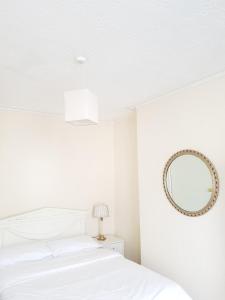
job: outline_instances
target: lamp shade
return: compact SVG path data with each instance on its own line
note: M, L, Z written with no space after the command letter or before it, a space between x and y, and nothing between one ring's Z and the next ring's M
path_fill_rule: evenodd
M109 209L107 205L105 204L97 204L99 205L95 205L93 209L93 217L100 218L109 217Z
M64 92L65 110L65 121L70 123L74 125L88 125L97 124L98 122L98 104L97 97L93 94L87 89L80 89L76 90L72 90Z

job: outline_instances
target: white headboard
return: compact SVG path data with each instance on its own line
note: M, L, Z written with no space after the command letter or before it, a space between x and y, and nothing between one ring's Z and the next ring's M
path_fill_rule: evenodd
M0 247L22 243L35 240L44 240L57 237L64 237L74 235L80 235L86 233L86 223L87 211L67 209L55 208L42 208L37 210L14 216L3 219L0 219Z

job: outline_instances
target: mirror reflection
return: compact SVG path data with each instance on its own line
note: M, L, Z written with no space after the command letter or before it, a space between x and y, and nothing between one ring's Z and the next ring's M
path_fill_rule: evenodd
M212 193L212 184L213 184L211 176L210 171L204 162L198 158L194 156L190 155L183 155L174 160L170 166L168 170L167 179L167 184L168 190L171 196L178 206L179 206L183 209L190 211L196 211L201 209L207 204L211 197Z

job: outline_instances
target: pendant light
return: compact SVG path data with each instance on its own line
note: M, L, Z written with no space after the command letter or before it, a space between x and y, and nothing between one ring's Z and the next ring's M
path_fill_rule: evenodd
M87 88L79 89L64 91L65 111L65 121L74 125L94 125L98 124L98 100L96 96ZM82 64L86 63L86 57L80 56L76 58L77 63Z

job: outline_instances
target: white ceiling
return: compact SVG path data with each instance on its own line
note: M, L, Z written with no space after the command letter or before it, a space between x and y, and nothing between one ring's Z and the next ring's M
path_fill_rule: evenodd
M79 88L85 85L99 96L101 117L104 119L118 114L126 108L140 103L203 78L225 70L225 0L88 0L0 0L0 107L15 107L19 109L52 113L63 113L63 91L68 89ZM78 55L84 55L89 59L84 68L84 77L81 81L82 73L78 65L74 64L74 58Z

